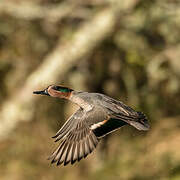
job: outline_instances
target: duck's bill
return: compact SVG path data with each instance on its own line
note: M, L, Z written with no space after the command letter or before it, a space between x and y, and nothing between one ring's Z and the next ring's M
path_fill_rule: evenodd
M33 94L37 94L46 95L50 96L46 88L45 90L41 91L34 91Z

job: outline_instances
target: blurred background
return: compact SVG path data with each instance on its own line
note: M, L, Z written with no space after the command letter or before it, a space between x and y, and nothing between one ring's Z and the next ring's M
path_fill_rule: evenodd
M0 180L34 180L38 179L45 180L55 180L59 179L66 180L92 180L110 180L180 180L180 69L180 1L174 0L145 1L141 0L57 0L0 0L0 7ZM142 111L147 115L152 128L147 132L138 131L132 127L126 126L104 138L93 153L80 162L65 167L61 166L51 165L47 158L59 143L54 143L52 137L70 115L74 112L77 107L69 102L53 98L36 96L31 93L35 90L41 90L50 84L61 84L80 91L97 92L105 94L122 101L137 110Z

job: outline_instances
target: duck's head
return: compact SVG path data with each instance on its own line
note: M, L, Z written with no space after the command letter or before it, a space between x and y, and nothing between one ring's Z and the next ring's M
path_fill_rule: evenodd
M73 90L67 87L56 85L51 85L49 86L45 89L41 91L35 91L32 93L37 94L45 95L49 96L62 98L67 99L70 97L71 93Z

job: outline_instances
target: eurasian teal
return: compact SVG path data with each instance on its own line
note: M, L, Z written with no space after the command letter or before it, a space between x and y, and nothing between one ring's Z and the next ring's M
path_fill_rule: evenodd
M97 93L82 92L78 92L69 88L61 86L55 85L50 85L45 89L41 91L36 91L32 93L37 94L46 95L59 98L67 99L78 105L79 109L69 118L56 134L53 138L55 138L55 142L61 140L60 144L56 150L52 154L48 159L52 160L51 163L55 163L56 162L58 166L63 163L66 165L71 162L71 164L84 158L93 151L96 147L101 138L125 125L130 125L134 127L139 130L143 130L145 131L149 129L148 121L146 117L142 112L138 112L134 110L130 107L124 104L120 101L114 99L103 94Z

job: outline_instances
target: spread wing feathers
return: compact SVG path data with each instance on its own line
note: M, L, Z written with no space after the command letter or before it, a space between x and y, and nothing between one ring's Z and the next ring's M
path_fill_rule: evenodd
M50 162L54 163L57 162L57 165L64 163L64 165L66 165L71 162L71 164L72 164L77 161L79 161L83 158L84 158L93 151L96 147L98 143L98 139L90 129L81 126L83 125L81 124L80 123L79 127L70 132L61 142L59 146L56 150L56 151L48 158L53 160Z
M76 127L78 122L79 122L78 119L80 120L81 116L82 118L83 112L81 108L79 109L75 112L75 113L70 116L70 117L60 129L52 138L56 138L56 141L60 140L60 139L66 135L69 131L70 130L74 127Z
M88 123L88 119L89 118L85 119L86 117L83 113L83 109L79 109L74 115L69 118L69 119L63 126L56 134L56 135L53 137L57 139L54 141L57 141L61 139L60 145L58 147L48 159L52 159L51 163L55 163L56 161L57 165L59 165L63 163L66 165L71 162L72 165L75 161L79 161L83 158L84 158L89 154L95 149L97 145L99 140L98 139L93 132L89 127Z

